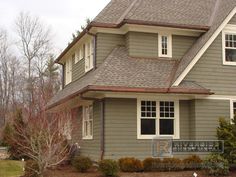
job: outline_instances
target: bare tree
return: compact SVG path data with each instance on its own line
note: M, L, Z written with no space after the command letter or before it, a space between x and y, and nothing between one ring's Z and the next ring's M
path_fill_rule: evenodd
M7 139L9 144L14 146L14 153L20 154L32 160L38 165L35 169L29 169L39 176L43 176L44 172L48 168L54 167L60 164L64 161L67 160L70 152L70 147L67 141L68 134L72 132L71 118L69 113L66 111L58 113L48 114L45 110L41 110L35 117L29 116L31 113L26 112L22 114L22 112L18 113L14 120L12 134L7 134L6 140Z
M39 19L38 17L34 17L27 13L21 12L16 20L16 30L18 35L19 41L18 46L23 57L27 62L27 89L29 93L29 100L28 105L31 105L34 101L34 83L37 78L42 79L43 75L43 71L45 70L46 62L49 57L51 53L50 30L50 29L43 24Z
M19 67L19 64L15 57L10 54L10 46L8 42L7 35L7 34L4 30L0 30L0 119L2 119L4 123L5 122L6 116L9 111L10 111L10 107L13 108L16 101L16 89L17 67Z

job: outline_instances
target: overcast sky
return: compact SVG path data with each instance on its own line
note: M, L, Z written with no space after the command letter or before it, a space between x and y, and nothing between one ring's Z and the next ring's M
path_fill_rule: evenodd
M33 15L39 16L43 22L51 27L54 34L54 41L56 41L56 47L59 49L64 49L67 45L71 38L72 33L79 29L82 24L84 24L85 20L87 17L91 19L95 17L106 5L110 0L0 0L0 26L6 29L11 32L14 32L14 21L18 14L22 11L28 12Z

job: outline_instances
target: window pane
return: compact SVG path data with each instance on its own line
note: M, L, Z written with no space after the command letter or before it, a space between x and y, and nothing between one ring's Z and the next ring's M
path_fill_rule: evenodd
M160 135L173 135L174 133L174 120L170 119L160 119Z
M163 118L174 118L174 102L167 102L169 101L163 102L164 101L160 102L160 117Z
M154 101L141 101L141 118L156 118L156 102Z
M236 50L234 49L226 49L225 56L226 54L225 59L226 61L235 62L236 62Z
M156 133L156 120L154 119L141 119L141 134L144 135L155 135Z

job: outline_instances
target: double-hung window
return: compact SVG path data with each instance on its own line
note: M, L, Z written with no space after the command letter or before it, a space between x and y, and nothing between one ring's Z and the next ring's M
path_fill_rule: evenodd
M158 49L159 57L166 57L171 58L172 56L172 35L170 34L159 34L158 37L158 45L159 51Z
M82 131L83 137L83 139L93 139L93 106L91 105L86 105L88 106L83 106L83 131L82 129L83 133Z
M86 49L85 53L86 51L85 62L85 72L87 72L91 70L94 66L93 59L94 59L93 55L94 56L93 52L94 50L94 41L93 39L91 40L90 41L86 43Z
M138 133L138 139L151 139L157 136L160 137L164 137L166 136L175 138L179 138L179 101L164 101L148 100L142 99L144 100L138 100L137 105L138 106L137 110L138 119L137 117L138 127L137 126Z
M231 100L231 119L233 120L236 115L236 100Z
M236 27L234 24L233 26L229 26L224 29L222 33L222 39L223 53L223 64L226 65L236 65Z
M65 67L65 83L66 85L70 83L72 80L72 65L73 55L72 57L66 60Z

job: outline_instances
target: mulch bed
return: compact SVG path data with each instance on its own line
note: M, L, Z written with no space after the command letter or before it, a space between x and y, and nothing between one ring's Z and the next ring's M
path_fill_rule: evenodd
M64 166L59 169L53 170L49 170L47 173L46 177L102 177L102 176L95 168L86 173L78 173L75 169L70 166ZM194 171L185 171L181 172L166 172L140 173L120 173L119 177L193 177L193 175ZM199 177L208 177L202 172L197 172L198 176ZM236 171L232 171L229 177L236 177Z

